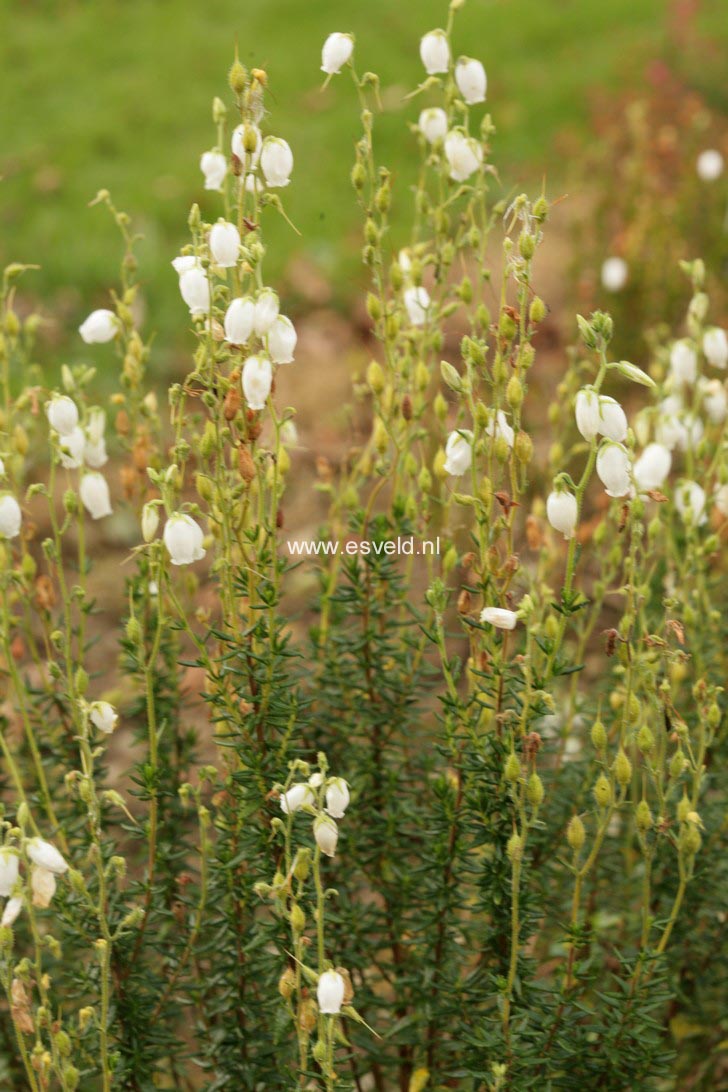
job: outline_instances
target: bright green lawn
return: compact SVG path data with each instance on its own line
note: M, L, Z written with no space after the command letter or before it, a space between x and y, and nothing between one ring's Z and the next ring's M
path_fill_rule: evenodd
M325 96L319 93L320 43L331 29L356 33L358 66L380 73L389 110L378 126L381 156L404 180L411 143L399 113L401 94L422 77L416 44L421 33L445 21L445 0L109 0L0 0L0 174L0 263L15 259L43 265L31 283L73 322L89 307L103 303L105 286L115 277L114 231L102 210L85 208L99 187L108 187L119 205L133 213L146 237L142 252L153 323L163 336L185 318L167 262L184 240L189 203L204 198L197 164L200 153L214 142L209 107L213 94L226 92L225 76L237 34L242 61L267 67L272 91L270 129L290 140L296 159L293 184L284 192L290 215L303 231L300 241L281 223L270 237L278 271L297 248L307 251L326 274L337 274L340 299L356 274L356 209L347 177L358 123L351 82L340 76ZM668 0L470 0L457 20L456 48L483 59L489 74L489 107L497 124L496 159L506 184L537 188L545 171L556 186L562 169L553 140L566 127L588 140L589 94L594 88L639 83L647 59L668 49L663 21ZM728 46L724 0L704 0L703 19L717 46L716 72ZM419 106L409 103L404 116L414 118Z

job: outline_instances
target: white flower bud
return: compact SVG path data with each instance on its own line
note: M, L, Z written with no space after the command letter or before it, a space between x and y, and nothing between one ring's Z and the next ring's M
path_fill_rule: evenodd
M149 543L155 538L159 524L159 515L158 506L150 503L144 505L142 512L141 521L142 536L145 542Z
M305 783L299 783L294 785L280 796L280 807L282 812L287 815L295 813L306 804L312 805L316 799L310 786Z
M14 896L8 900L5 906L0 923L4 927L11 927L17 919L23 907L23 900L21 896Z
M670 374L677 385L693 384L697 376L697 353L689 341L683 339L675 342L672 347L670 354Z
M625 447L618 443L606 442L600 447L596 461L596 471L605 488L607 495L614 497L621 497L627 495L631 490L630 473L630 457Z
M603 286L607 291L616 293L622 290L625 286L627 282L629 272L627 263L623 258L616 256L611 256L604 261L601 268L601 282Z
M106 343L112 340L116 335L120 327L119 321L115 313L107 309L99 309L91 312L79 328L79 333L86 344Z
M103 475L96 471L84 473L81 479L79 490L82 503L91 517L96 520L112 514L112 510L108 485Z
M336 823L333 818L325 815L319 815L314 822L314 835L316 843L321 852L327 856L333 858L335 854L338 840L338 828Z
M671 468L672 458L670 450L665 446L659 443L650 443L645 449L634 464L634 477L638 490L643 493L661 488L668 476Z
M445 153L450 169L450 177L455 181L464 182L481 166L483 159L483 150L481 144L473 138L467 136L459 130L450 130L445 139Z
M181 295L193 316L202 315L209 312L211 299L211 292L209 280L206 273L197 264L183 271L180 277L179 284Z
M202 545L204 537L202 529L189 515L177 512L170 516L165 525L163 540L173 565L187 565L204 558L206 552Z
M97 469L104 465L108 460L104 435L106 419L106 415L103 409L99 407L93 407L89 413L89 418L85 430L86 441L84 446L83 459L88 466Z
M465 57L461 57L455 67L455 78L458 88L466 103L470 105L474 105L485 101L487 88L487 77L482 63L478 60Z
M333 970L327 970L320 975L317 986L317 998L319 1010L322 1014L333 1015L339 1014L343 1004L345 993L345 981L342 975Z
M261 166L266 183L270 187L284 187L288 185L293 167L293 156L289 144L282 138L269 137L264 140L261 156Z
M58 396L52 398L46 405L46 414L50 425L60 436L65 436L71 433L78 425L79 417L77 406L69 396Z
M255 306L251 297L240 297L232 300L225 314L224 325L225 339L233 345L245 345L253 334Z
M336 819L343 818L350 801L350 794L347 782L341 778L333 778L328 782L325 793L326 809L329 815Z
M22 521L22 515L20 507L16 499L10 494L0 494L0 538L10 539L19 535Z
M426 289L420 285L406 288L403 294L403 299L410 323L415 326L419 326L424 325L427 317L427 313L431 303L429 295Z
M728 397L725 386L719 379L704 381L701 385L701 393L704 410L712 424L720 424L725 420L728 410Z
M714 181L720 177L723 172L724 166L724 160L722 155L717 149L707 149L699 154L696 165L697 174L702 181Z
M577 427L582 437L590 443L594 441L599 433L601 421L600 412L600 402L598 394L590 387L582 388L577 394L575 401L575 415Z
M251 153L245 152L244 141L245 125L240 124L233 132L231 139L231 146L233 154L242 162L245 163L248 169L256 167L260 159L263 140L262 135L257 126L250 126L256 135L256 145L255 150Z
M709 363L713 366L724 370L728 364L728 337L724 329L717 327L713 327L705 332L703 339L703 351Z
M212 228L209 235L209 247L212 258L217 265L227 268L236 266L241 244L240 235L236 226L232 223L220 220Z
M297 335L294 325L288 317L282 315L278 315L269 329L267 337L268 352L273 363L280 364L285 364L293 362L297 339Z
M270 392L272 384L272 369L270 360L263 356L251 356L245 362L242 373L242 387L245 399L249 408L255 411L263 410Z
M436 107L423 109L419 115L418 126L428 143L433 144L438 140L444 140L447 133L448 125L447 113L443 109Z
M608 396L600 396L599 403L600 422L599 431L603 436L616 442L623 442L626 438L628 429L627 418L621 405L614 399Z
M565 540L574 537L578 516L578 506L576 497L571 493L565 490L551 492L547 500L547 517L552 527L564 535Z
M75 427L68 435L59 437L58 447L60 460L63 467L67 469L78 469L83 463L86 445L86 437L82 427Z
M707 521L706 506L706 495L704 489L696 482L688 480L681 481L675 492L675 500L676 506L686 525L695 526L703 525Z
M26 852L31 861L40 868L56 874L64 874L68 868L68 864L55 846L39 837L33 837L26 842Z
M265 337L279 313L279 300L277 294L271 288L264 288L256 295L254 311L254 331L260 337Z
M222 153L215 151L208 151L202 154L200 161L200 168L204 176L205 190L221 191L227 170L227 162L225 157Z
M492 625L496 628L506 630L514 630L518 619L517 612L503 608L491 607L486 607L481 611L480 618L481 622Z
M354 41L352 35L345 33L334 32L327 37L322 50L322 59L321 70L329 75L338 74L343 66L350 60L354 47Z
M100 731L105 734L111 734L114 730L118 721L118 715L114 707L109 703L105 701L96 701L91 704L89 708L89 713L90 719L94 726Z
M0 850L0 896L6 898L10 896L18 878L19 872L19 859L17 854L11 849L3 846Z
M181 255L172 260L171 264L179 276L188 271L195 268L200 268L199 259L194 255Z
M49 906L56 891L56 881L54 872L41 866L31 868L30 883L32 894L32 903L34 907L44 909Z
M488 436L493 436L494 430L496 437L504 440L511 450L515 440L515 435L514 430L508 421L506 414L503 410L498 410L494 418L491 416L485 427L485 431Z
M426 70L429 75L448 72L450 59L450 51L447 36L443 30L437 29L423 35L420 44L420 57Z
M473 435L471 431L465 429L451 432L448 437L445 450L446 457L444 467L447 474L455 476L460 476L470 469L472 462L472 443Z

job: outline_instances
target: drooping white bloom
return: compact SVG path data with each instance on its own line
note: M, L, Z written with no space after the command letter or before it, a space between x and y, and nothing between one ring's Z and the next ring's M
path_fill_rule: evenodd
M342 975L334 970L327 970L320 975L317 986L317 998L319 1010L322 1014L336 1015L340 1013L343 1004L345 993L345 981Z
M578 507L577 498L571 493L565 490L553 490L547 500L547 517L552 527L563 535L566 540L574 536L578 515Z
M420 56L426 71L430 75L448 72L450 60L450 51L447 36L443 30L436 29L424 35L420 43Z
M315 800L314 794L309 784L305 783L299 783L294 785L280 796L280 808L284 814L293 814L306 804L313 804Z
M111 734L114 730L118 722L118 715L113 705L105 701L96 701L91 704L89 710L90 720L97 729L105 734Z
M415 326L419 326L424 325L427 318L427 314L431 303L429 294L424 286L420 285L416 286L412 285L404 289L403 300L410 323Z
M103 475L96 471L84 473L81 479L79 490L81 501L92 519L97 520L112 514L109 489L107 482Z
M0 850L0 896L6 898L10 896L18 878L19 870L19 859L17 853L13 850L7 847L2 847Z
M59 437L58 447L60 462L65 469L77 469L82 465L86 446L86 437L82 428L78 426L67 435Z
M689 447L695 447L702 437L704 429L702 420L691 412L685 410L680 395L672 395L662 401L660 405L660 414L656 428L656 440L671 450L687 451Z
M221 152L215 151L208 151L202 154L200 161L200 168L204 176L205 190L221 191L227 170L227 163L226 158Z
M459 130L450 130L445 139L445 153L450 169L450 177L455 181L464 182L481 166L483 159L483 150L481 144L475 139L467 136Z
M182 272L179 282L181 295L188 307L192 316L199 316L209 312L211 299L210 283L207 274L200 266L196 264Z
M444 467L447 474L455 476L460 476L470 469L472 462L472 432L464 429L451 432L448 437L445 450L446 457Z
M242 162L246 163L248 169L257 166L260 158L263 140L261 132L257 126L248 126L249 132L251 129L255 136L256 143L254 151L250 153L245 151L244 140L245 130L246 126L241 124L233 132L231 138L231 148L234 155Z
M242 373L242 387L245 399L250 409L257 411L263 410L270 392L272 384L272 369L270 360L266 357L259 355L248 357L245 362Z
M287 793L281 793L281 809L285 816L292 815L306 804L313 804L315 797L311 791L311 787L304 782L297 785L291 785Z
M599 433L601 421L599 396L591 387L585 387L577 393L575 401L575 415L577 427L582 437L590 443L594 441Z
M101 343L107 343L115 337L120 327L119 320L112 310L104 309L98 309L90 313L79 328L82 339L88 344Z
M267 335L279 313L279 297L272 288L264 288L256 295L254 311L254 331L260 337Z
M268 187L283 187L288 186L293 167L293 156L290 146L283 138L267 137L264 142L261 154L261 167Z
M600 419L599 432L604 436L616 442L622 442L626 438L628 429L627 418L621 405L613 398L602 395L599 399L599 411Z
M209 237L209 246L212 258L217 265L228 268L236 265L238 259L241 243L239 231L234 224L221 220L212 227Z
M601 282L604 288L610 292L619 292L624 288L627 282L629 270L626 261L622 258L618 256L611 256L604 261L601 268Z
M635 462L634 467L634 476L637 487L640 492L660 489L668 477L673 459L670 450L661 443L650 443Z
M31 861L40 868L56 874L64 874L68 869L68 865L59 850L51 843L39 837L33 837L26 842L26 852Z
M723 516L728 517L728 484L724 484L716 489L714 496L715 504L718 510Z
M21 896L14 896L8 900L4 908L0 924L4 927L11 927L17 919L23 907L23 900Z
M713 366L724 370L728 364L728 336L725 330L719 327L713 327L705 332L703 339L703 350L707 360Z
M697 374L697 353L689 341L684 339L674 342L670 354L670 374L677 385L694 384Z
M397 262L402 272L405 276L411 272L412 262L411 256L409 250L406 248L401 248L397 257Z
M343 818L350 801L350 794L347 782L341 778L334 778L329 781L325 791L326 809L329 815L336 819Z
M20 507L16 499L11 494L7 494L0 495L0 538L10 539L19 535L22 521L22 515Z
M230 343L236 345L245 345L253 334L255 310L255 304L250 296L234 298L229 305L224 318L224 327L225 339Z
M79 417L77 406L71 398L65 395L52 398L46 405L46 413L50 426L60 435L65 436L71 433L78 425Z
M343 66L350 60L354 47L353 35L346 33L334 32L328 36L323 46L321 70L329 75L338 74Z
M83 458L85 463L92 468L97 469L104 465L108 460L105 441L105 431L106 415L104 410L100 407L93 407L89 412L88 420L85 429L86 442L84 448Z
M455 78L458 88L466 103L472 105L485 101L487 86L487 77L482 63L476 59L461 57L455 67Z
M706 495L704 490L696 481L685 480L680 482L675 492L675 501L678 511L687 525L694 526L700 526L706 522L707 516L705 509L706 505Z
M496 414L495 418L491 417L485 427L485 431L488 436L492 436L495 430L496 438L504 439L509 448L513 447L515 436L514 430L508 421L505 411L499 409Z
M206 552L202 545L204 537L202 529L190 515L177 512L170 516L165 525L163 536L164 543L173 565L187 565L204 558Z
M173 259L171 263L176 273L180 276L191 269L199 267L199 259L194 255L181 255Z
M605 488L607 495L614 497L621 497L627 495L631 489L630 474L631 467L629 453L623 445L606 441L600 448L596 460L596 471Z
M714 181L722 175L724 167L724 160L722 155L717 149L705 149L698 157L696 165L697 174L702 181Z
M724 383L717 379L704 380L701 386L701 395L704 409L710 421L714 424L720 424L725 420L728 409L728 397Z
M273 363L280 364L285 364L293 362L297 339L297 335L294 325L288 317L279 314L274 321L268 331L267 340L268 353Z
M444 139L447 133L448 125L447 113L443 109L436 107L423 109L419 115L418 126L428 143L432 144L439 140Z
M280 429L280 437L283 444L288 447L294 447L298 445L299 437L298 430L293 420L287 420L282 425Z
M31 868L30 883L32 894L32 903L34 907L43 909L49 907L56 890L56 881L54 872L41 866Z
M496 628L507 630L514 630L518 619L517 612L505 608L487 607L481 611L480 618L481 622L492 625Z
M159 515L158 506L152 503L148 503L144 505L142 512L141 521L142 536L145 542L149 543L155 538L159 524Z
M319 815L314 822L313 828L315 841L321 852L327 856L333 858L335 854L338 840L338 828L334 819L326 815Z

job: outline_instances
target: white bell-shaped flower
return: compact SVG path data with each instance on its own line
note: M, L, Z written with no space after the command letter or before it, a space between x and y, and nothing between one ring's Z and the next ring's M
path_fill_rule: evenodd
M219 266L227 268L234 267L238 259L241 243L239 231L234 224L221 220L212 227L209 236L209 246L211 255L215 263Z
M233 345L243 345L247 343L252 335L254 327L255 305L251 297L246 296L233 299L227 309L224 320L224 331L226 340Z
M49 906L56 891L56 879L53 871L40 866L36 866L31 869L30 878L30 884L32 896L32 903L34 907L44 909Z
M184 301L187 305L192 316L206 315L210 311L211 295L210 283L206 272L196 263L181 274L179 282L180 292Z
M601 395L599 401L600 422L599 431L603 436L616 442L621 442L626 439L628 428L627 418L621 405L612 397Z
M453 431L449 435L446 443L444 468L447 474L454 476L460 476L468 471L472 464L472 443L473 435L471 431L464 429Z
M50 426L61 436L69 435L78 425L79 415L75 402L66 395L53 397L46 405L46 413Z
M288 186L293 167L293 154L287 142L283 138L269 137L264 140L260 161L261 167L266 183L269 187L276 188Z
M254 331L261 338L267 335L279 313L279 299L275 291L270 288L263 288L257 295L255 299L254 318Z
M487 76L482 63L478 60L466 57L461 57L455 67L455 78L457 86L463 98L468 105L474 105L485 101L487 88Z
M91 703L89 709L89 716L92 723L98 730L105 734L111 734L114 730L118 722L118 715L113 705L105 701L98 701Z
M326 810L329 815L336 819L343 818L350 801L350 794L347 782L344 779L336 777L329 780L325 792Z
M410 323L415 326L420 326L425 324L431 303L429 294L424 286L420 285L416 286L412 285L405 289L403 295L403 300Z
M611 256L604 261L601 268L601 281L604 288L608 291L614 293L621 291L625 286L627 282L629 272L627 262L622 258L618 256Z
M644 493L661 488L668 476L671 468L672 458L670 450L661 443L649 443L634 464L634 477L638 490Z
M61 464L65 469L78 469L83 463L86 445L86 435L81 427L77 426L68 435L58 437L58 451Z
M717 379L703 381L700 388L703 407L710 422L714 424L722 424L726 417L728 410L728 396L724 383Z
M675 491L675 501L677 509L686 525L696 527L704 524L707 520L706 507L706 496L705 491L697 482L689 480L682 480Z
M343 66L350 60L353 53L354 45L353 35L347 33L335 32L328 36L323 46L321 70L328 75L338 74Z
M79 328L79 333L86 344L106 343L112 340L116 335L120 328L119 320L113 311L106 309L99 309L90 313Z
M64 874L68 869L68 865L61 853L53 844L39 837L33 837L26 842L26 851L30 860L37 866L55 874Z
M102 474L96 471L85 472L81 478L79 490L81 501L92 519L97 520L112 514L109 488L106 480Z
M281 794L279 803L282 812L287 815L293 814L302 808L306 804L312 805L315 801L315 796L309 784L305 783L299 783L294 785L285 792Z
M577 427L582 437L590 443L594 441L599 433L601 420L599 395L591 387L584 387L577 393L575 401L575 415Z
M83 456L84 463L92 468L97 469L104 465L108 460L105 438L106 413L101 407L93 407L89 412L88 418L85 428L85 435L86 439Z
M431 75L448 72L450 62L450 50L446 33L440 29L436 29L422 36L420 44L420 56L427 73Z
M177 512L170 516L165 525L163 536L165 546L170 556L171 563L175 565L187 565L204 558L206 552L202 545L204 538L203 531L193 518L187 514Z
M607 441L600 447L596 461L596 471L605 488L607 495L614 497L621 497L626 495L630 492L631 486L630 474L631 466L629 454L626 448L621 444Z
M294 325L288 317L279 314L275 319L269 329L267 337L267 346L269 355L273 363L280 364L293 363L297 341L297 335Z
M6 898L10 896L17 881L19 873L19 858L16 852L7 846L0 848L0 896Z
M336 852L338 837L338 828L334 819L329 816L321 814L315 819L313 828L314 832L314 836L317 846L324 855L333 858Z
M703 351L709 363L713 366L724 370L728 365L728 336L725 330L719 327L713 327L705 332L703 339Z
M464 182L480 167L483 161L483 152L482 145L475 139L467 136L459 130L450 130L445 139L445 154L450 170L450 177L455 181Z
M272 387L272 369L270 360L266 357L261 355L256 355L248 358L245 362L242 373L242 388L246 402L251 410L260 411L264 409Z
M334 970L327 970L320 975L317 986L317 998L319 1010L323 1015L336 1015L340 1013L343 1004L345 993L345 981L342 975Z
M215 151L208 151L202 154L200 161L200 168L204 177L204 189L214 191L221 191L227 171L227 161L225 156L221 152Z
M0 921L0 925L4 927L11 927L17 919L23 907L23 900L22 896L14 896L9 899L4 908Z
M11 539L19 535L22 521L22 515L20 507L16 499L11 494L5 493L0 496L0 538Z
M510 631L514 629L518 620L517 612L505 608L487 607L481 611L480 618L481 622L491 625L496 628Z
M448 130L448 120L446 112L442 109L438 107L431 107L422 110L419 116L418 123L418 127L424 136L428 143L433 144L439 140L444 140Z
M670 373L675 383L680 386L694 383L697 376L697 354L692 344L686 338L675 342L671 348L670 357Z
M573 538L578 518L578 507L577 498L565 489L557 490L551 492L547 500L547 517L551 526L562 534L566 540Z

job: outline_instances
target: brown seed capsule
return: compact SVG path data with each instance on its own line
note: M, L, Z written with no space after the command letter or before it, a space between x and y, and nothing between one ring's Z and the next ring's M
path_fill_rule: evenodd
M227 391L224 402L224 416L227 421L232 421L238 413L241 402L241 392L239 384L234 382Z
M250 483L255 477L256 473L254 461L248 447L241 444L238 450L238 463L240 476L245 482Z
M116 431L121 435L127 435L130 427L129 417L126 411L122 409L119 412L116 417L115 422Z
M543 533L537 518L533 515L528 515L526 522L526 537L528 545L531 550L539 550L543 545L544 540Z
M318 1013L318 1007L315 1001L311 998L307 998L301 1003L298 1014L298 1022L301 1029L310 1033L315 1029L317 1023Z
M344 992L343 1004L347 1005L351 1003L354 997L354 990L349 971L345 968L339 966L334 969L343 978L345 987Z
M412 418L413 409L411 398L409 394L405 394L402 400L401 408L403 420L410 421Z
M48 575L42 574L36 578L35 585L35 601L39 610L48 611L56 604L56 595L54 586Z
M283 512L282 508L278 508L276 514L276 529L282 529L284 525L284 519Z

